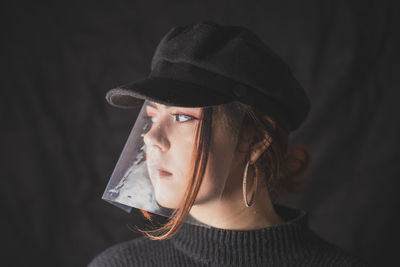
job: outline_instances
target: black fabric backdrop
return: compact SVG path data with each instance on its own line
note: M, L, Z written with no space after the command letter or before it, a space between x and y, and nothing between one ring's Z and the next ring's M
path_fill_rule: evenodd
M294 141L307 145L312 153L312 164L304 177L305 183L301 194L286 197L286 203L310 211L310 227L324 238L376 266L394 266L398 260L399 188L400 168L399 159L400 137L399 110L399 10L388 2L344 1L168 1L106 1L54 3L16 2L2 8L3 39L2 43L1 150L1 183L0 194L1 220L0 229L2 249L0 262L2 266L85 266L94 256L115 243L137 237L127 225L144 223L138 213L129 214L100 199L135 119L136 111L115 109L107 104L104 97L108 88L147 76L152 54L159 40L172 26L207 19L221 23L247 26L255 32L290 64L295 75L311 97L312 109L303 126L291 135Z

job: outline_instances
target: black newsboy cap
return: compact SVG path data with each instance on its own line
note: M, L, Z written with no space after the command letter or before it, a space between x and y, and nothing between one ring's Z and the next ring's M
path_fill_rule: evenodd
M281 126L289 131L296 130L305 119L310 109L310 102L303 88L293 76L289 67L255 34L247 28L239 26L223 26L211 21L204 21L183 26L178 26L169 30L159 43L152 58L150 74L146 78L123 85L108 91L106 97L107 101L114 106L125 108L140 106L145 99L168 105L187 107L204 107L238 101L251 106L255 109L269 116Z

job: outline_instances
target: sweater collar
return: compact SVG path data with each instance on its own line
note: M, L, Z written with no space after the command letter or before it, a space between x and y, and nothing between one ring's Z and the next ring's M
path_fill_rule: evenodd
M307 220L309 215L306 211L287 207L279 204L274 204L275 211L280 215L285 222L281 224L260 229L252 230L229 230L184 223L182 227L170 240L176 248L194 260L206 263L211 263L217 265L260 265L282 259L301 256L309 253L306 237L308 230Z

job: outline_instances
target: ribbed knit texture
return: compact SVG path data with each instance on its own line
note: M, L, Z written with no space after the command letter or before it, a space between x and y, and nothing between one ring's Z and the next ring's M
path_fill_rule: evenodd
M170 239L158 241L149 239L145 236L113 246L102 253L92 260L88 267L99 267L108 266L112 267L129 266L172 266L176 267L183 266L366 266L363 262L323 239L318 236L308 228L307 219L308 215L305 211L286 207L275 203L275 211L286 221L278 225L255 230L230 230L211 228L185 223L181 229Z

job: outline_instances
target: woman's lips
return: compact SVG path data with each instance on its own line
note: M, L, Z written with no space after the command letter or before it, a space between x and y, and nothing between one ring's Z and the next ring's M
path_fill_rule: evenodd
M158 176L163 177L171 176L173 174L169 172L164 169L158 166L152 165L150 167Z
M164 170L160 169L156 169L157 172L159 176L165 177L167 176L171 176L172 174Z

